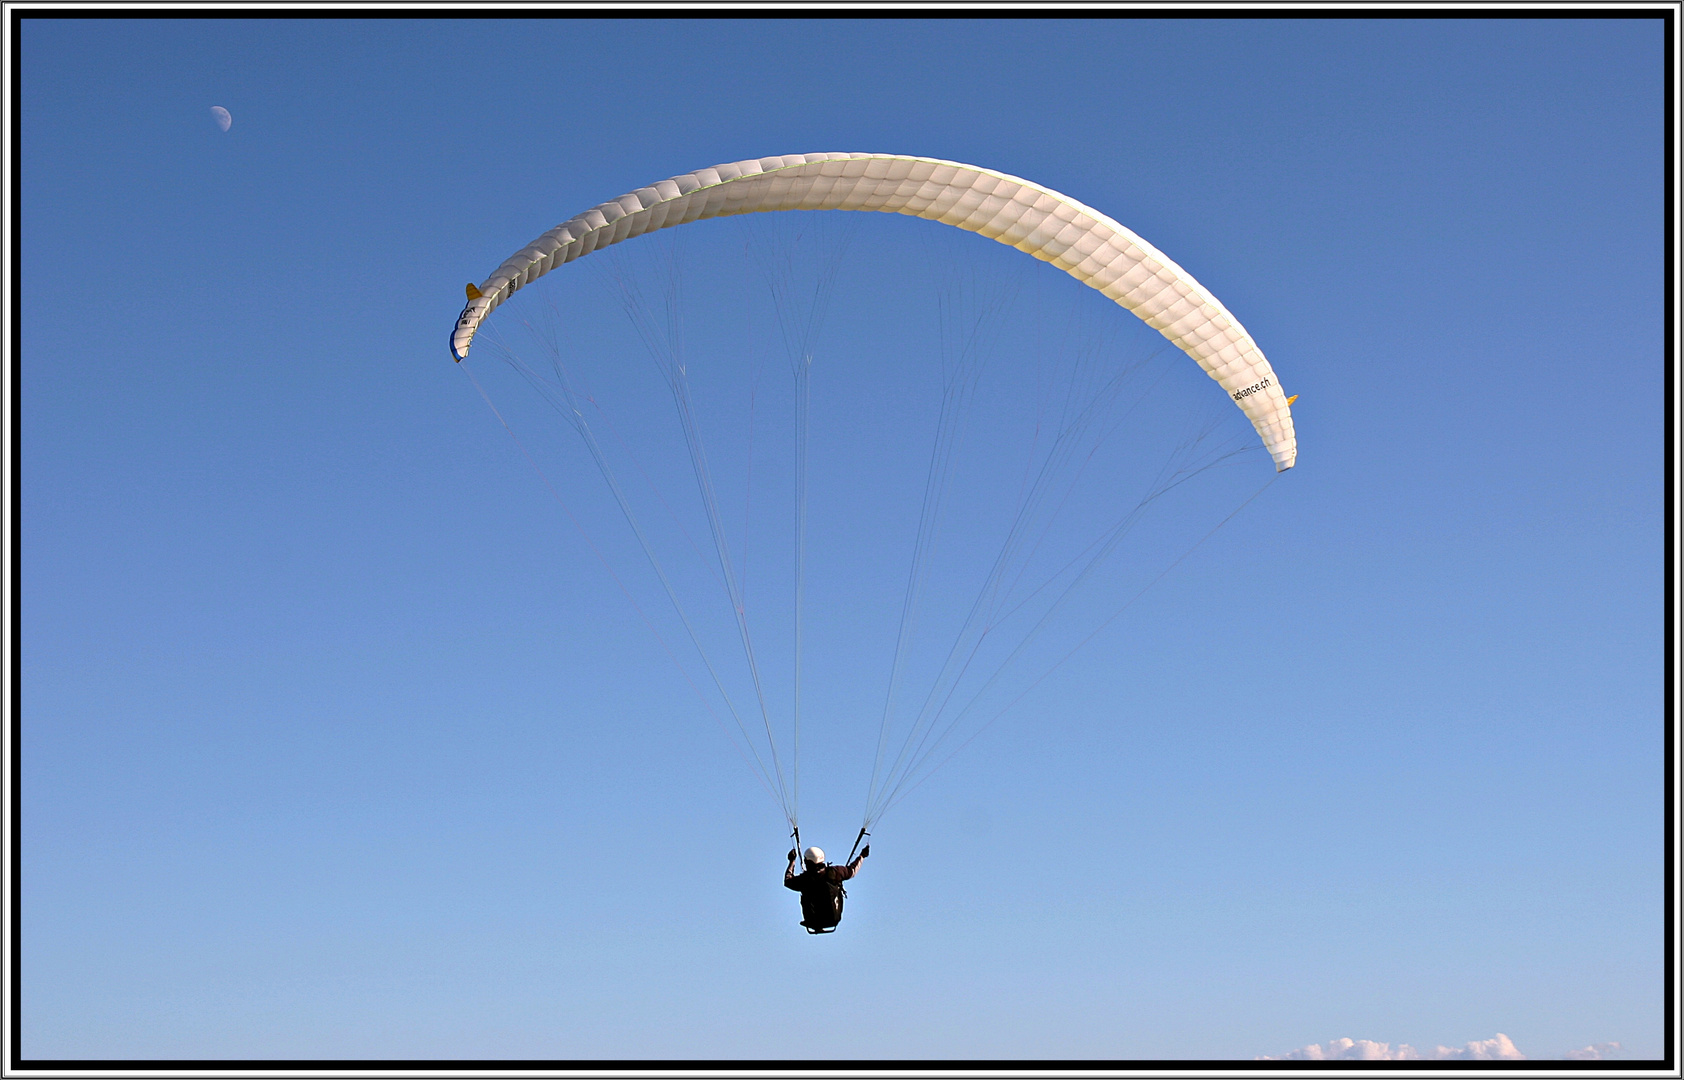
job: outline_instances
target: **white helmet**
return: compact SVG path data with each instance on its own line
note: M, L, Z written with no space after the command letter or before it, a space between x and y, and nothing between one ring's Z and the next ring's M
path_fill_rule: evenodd
M807 864L815 866L824 866L825 858L823 851L819 848L815 846L807 849L804 855L804 860Z

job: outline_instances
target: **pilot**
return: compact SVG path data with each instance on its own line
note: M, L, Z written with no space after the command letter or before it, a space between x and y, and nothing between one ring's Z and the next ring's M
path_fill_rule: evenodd
M867 844L852 864L841 866L827 866L823 851L817 847L808 848L804 856L805 869L799 875L794 872L798 851L792 848L788 853L788 864L784 879L785 887L801 893L802 924L811 933L832 932L840 922L846 891L841 884L856 875L871 848Z

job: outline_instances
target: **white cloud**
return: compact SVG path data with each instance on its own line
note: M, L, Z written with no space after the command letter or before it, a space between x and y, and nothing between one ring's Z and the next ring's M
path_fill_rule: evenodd
M1429 1052L1420 1051L1408 1044L1400 1044L1394 1049L1391 1044L1345 1038L1331 1040L1327 1045L1311 1044L1278 1057L1260 1056L1258 1060L1519 1060L1526 1058L1506 1035L1499 1033L1492 1039L1471 1041L1459 1049L1439 1045ZM1571 1054L1596 1053L1599 1047L1612 1046L1617 1048L1617 1044L1599 1044Z
M1562 1056L1569 1060L1612 1060L1620 1057L1623 1049L1621 1044L1617 1042L1607 1042L1587 1046L1581 1049L1568 1051Z

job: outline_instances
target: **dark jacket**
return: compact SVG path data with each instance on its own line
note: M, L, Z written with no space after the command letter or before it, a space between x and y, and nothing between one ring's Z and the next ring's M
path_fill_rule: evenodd
M785 870L784 887L800 892L804 926L811 928L826 928L835 926L840 921L842 904L841 883L855 876L863 859L863 854L850 865L828 865L817 870L807 869L797 876L791 867Z

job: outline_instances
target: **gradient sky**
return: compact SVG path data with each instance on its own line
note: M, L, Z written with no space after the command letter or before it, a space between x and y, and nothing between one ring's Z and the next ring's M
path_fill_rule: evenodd
M1177 21L24 21L22 32L22 1054L29 1058L635 1057L1250 1058L1347 1037L1426 1048L1506 1036L1531 1058L1617 1041L1634 1058L1662 1053L1664 24L1658 20L1211 20ZM808 939L779 880L787 837L780 817L444 347L467 282L574 212L662 177L743 157L831 150L917 153L1023 175L1113 215L1201 278L1249 328L1294 394L1301 462L883 821L839 934ZM877 361L815 369L815 550L863 551L841 447L880 448L918 480L929 427L883 387L920 350L919 271L891 263L940 227L874 215L856 228L825 347ZM868 759L883 676L846 602L879 583L840 560L815 564L803 837L835 850L853 837ZM1097 321L1134 322L1023 255L948 229L936 252ZM713 266L744 243L741 222L712 222L688 239L697 350L732 360L735 311L706 302ZM628 580L643 569L596 477L558 444L545 469ZM567 324L625 322L582 263L541 282ZM525 415L492 350L468 361L512 419ZM1223 398L1188 362L1174 391L1193 413ZM868 332L906 343L901 357L856 346ZM1151 349L1155 336L1131 324L1118 349ZM660 239L615 265L650 271ZM1270 475L1254 455L1239 499Z

